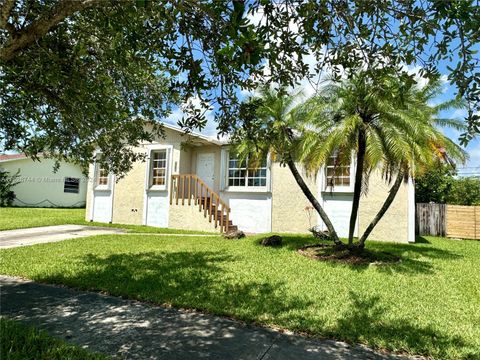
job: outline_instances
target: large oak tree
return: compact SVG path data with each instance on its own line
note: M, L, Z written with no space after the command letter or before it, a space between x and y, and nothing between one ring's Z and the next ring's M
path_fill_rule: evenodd
M241 100L240 89L251 89L260 82L292 85L305 78L328 70L334 77L338 71L372 63L388 72L405 72L405 65L422 65L424 77L439 77L439 66L449 65L449 78L468 103L468 130L461 139L466 142L479 132L480 83L478 49L480 14L476 0L443 1L383 0L287 0L271 1L161 0L157 1L59 0L2 0L0 13L0 150L20 150L32 156L42 152L60 159L65 158L85 164L92 160L93 148L100 147L114 172L125 172L136 157L125 145L151 139L152 133L144 130L144 118L157 121L168 115L171 106L181 103L194 104L191 99L199 99L203 107L213 106L220 132L228 132L237 117ZM202 110L191 105L181 123L186 129L201 128L206 124ZM162 129L154 125L154 133Z

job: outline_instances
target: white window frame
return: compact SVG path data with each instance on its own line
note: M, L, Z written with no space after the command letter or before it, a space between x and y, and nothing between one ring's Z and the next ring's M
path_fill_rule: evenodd
M147 191L167 191L170 181L170 177L172 165L172 152L173 146L169 145L149 145L148 148L148 152L146 178L146 182L145 187ZM153 165L153 153L158 151L165 151L166 155L165 181L165 185L153 185Z
M166 149L152 149L150 152L150 159L149 182L149 189L165 190L166 188L168 177L167 179L168 163L168 150ZM154 178L153 174L156 169L164 170L164 183L162 184L154 184ZM164 167L162 168L154 168L155 157L155 153L160 153L160 152L164 153Z
M229 186L229 169L230 151L226 149L223 163L223 174L222 178L224 182L224 191L231 192L270 192L271 174L270 168L271 168L270 158L269 154L267 157L266 170L266 185L258 186L248 186L248 167L246 168L245 185L243 186Z
M64 186L63 191L64 193L79 194L80 190L80 183L81 179L80 178L72 177L64 177ZM75 191L66 191L66 189L72 190L72 188L66 188L66 185L67 181L71 183L75 182L77 185ZM72 179L76 180L78 181L71 181Z
M327 177L327 165L324 165L322 169L322 176L321 178L323 183L322 186L323 192L344 193L350 193L354 191L355 169L355 160L354 155L352 152L350 163L350 184L347 186L336 185L332 187L328 184Z
M107 178L107 184L99 184L99 173L102 168L101 168L99 163L95 162L95 180L94 178L95 184L94 189L97 190L111 190L112 178L112 174L110 173L108 173Z

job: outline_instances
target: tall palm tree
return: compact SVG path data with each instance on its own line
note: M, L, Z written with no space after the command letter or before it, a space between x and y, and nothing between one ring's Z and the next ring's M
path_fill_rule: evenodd
M342 155L340 161L348 163L353 152L356 160L352 207L349 226L348 245L353 246L355 228L361 195L367 191L369 176L373 170L380 168L387 178L396 173L397 177L387 199L379 212L360 239L358 244L362 249L366 239L391 204L403 180L425 170L434 163L435 158L447 159L446 154L454 159L465 161L465 152L438 129L438 125L449 126L459 129L463 128L463 122L453 119L443 119L438 117L440 111L449 107L462 105L459 100L454 100L434 106L429 103L441 92L441 83L433 82L420 89L415 83L408 84L395 77L386 77L373 80L361 72L350 80L331 84L325 87L320 95L309 100L304 106L311 115L306 120L302 133L301 161L311 170L318 170L334 153Z
M387 77L374 81L364 74L360 73L350 80L331 84L322 89L321 94L310 99L304 103L299 103L299 94L289 95L282 90L277 92L269 88L261 88L259 96L247 102L245 106L255 108L254 116L246 117L243 125L233 137L238 142L237 151L241 154L255 158L269 153L278 161L287 165L301 189L317 211L337 245L345 245L338 237L330 219L304 181L296 165L300 162L308 172L316 173L334 154L339 165L350 164L352 153L356 159L356 165L352 209L350 219L348 249L363 249L366 239L392 203L403 181L424 171L433 164L436 158L465 160L465 152L438 129L437 125L450 126L459 129L463 128L463 122L451 119L442 119L438 117L439 112L454 105L462 105L456 100L431 107L430 102L441 90L440 83L434 82L423 88L407 84L393 77ZM355 245L353 237L361 196L367 189L369 176L374 169L380 169L387 180L397 175L388 196L380 210Z
M310 190L297 167L298 155L297 151L300 140L296 133L299 124L305 124L308 113L299 105L301 100L301 93L287 94L282 90L276 91L268 87L261 87L259 91L259 95L243 104L244 111L240 114L243 124L233 135L232 140L235 145L235 150L241 160L249 156L249 163L253 166L267 156L288 166L297 183L309 201L319 214L335 244L342 245L331 220L315 196Z

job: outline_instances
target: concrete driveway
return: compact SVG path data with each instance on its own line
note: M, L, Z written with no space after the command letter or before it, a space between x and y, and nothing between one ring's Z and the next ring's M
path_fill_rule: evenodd
M110 234L120 234L126 231L122 229L97 227L80 225L60 225L56 226L51 226L12 230L0 231L0 248L8 248L32 245L42 243L54 242L88 236Z

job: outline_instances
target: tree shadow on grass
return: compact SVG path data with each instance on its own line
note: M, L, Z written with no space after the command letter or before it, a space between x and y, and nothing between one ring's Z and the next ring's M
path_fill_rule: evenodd
M423 236L416 236L415 243L430 244L431 244L431 242Z
M244 320L252 320L259 317L266 318L278 317L294 308L308 307L311 303L299 298L283 298L281 291L284 284L280 282L268 282L252 281L248 283L240 283L222 266L235 261L235 257L228 255L223 252L203 251L204 252L155 252L114 254L105 257L89 254L82 258L81 271L77 271L74 275L60 273L43 278L42 282L59 283L88 290L105 291L110 294L135 299L150 301L160 304L170 304L183 307L190 307L222 314L239 313Z
M357 264L333 262L328 262L332 267L347 266L351 269L357 271L365 271L373 266L380 271L388 273L411 273L430 274L435 273L436 269L433 260L449 260L454 261L462 259L462 256L453 252L439 248L429 243L410 244L379 242L367 242L366 248L373 252L386 252L399 257L400 261L392 263L376 264ZM316 239L306 236L283 236L283 248L290 250L295 251L304 246L319 243ZM333 244L324 240L323 244ZM316 260L311 259L311 261L320 261Z
M229 315L248 322L271 323L275 319L288 318L291 310L308 308L312 302L293 295L286 297L282 289L285 283L276 281L239 281L225 267L236 261L236 257L221 251L178 251L174 252L152 252L116 254L105 256L89 254L79 258L78 270L73 273L59 272L35 279L44 282L62 284L80 289L98 291L125 298L200 310L219 315ZM195 358L222 358L212 355L221 347L227 347L229 352L242 354L241 358L256 358L269 348L262 348L272 342L276 334L265 330L252 330L244 334L225 319L216 320L208 316L191 314L199 317L199 323L184 321L186 315L159 309L168 312L167 318L149 319L150 324L145 323L145 319L135 320L135 304L129 307L117 305L101 307L96 299L93 305L97 309L77 310L80 300L74 303L62 301L54 314L29 316L44 328L62 336L61 328L72 328L62 323L72 318L80 325L76 329L72 339L101 352L120 354L124 351L132 358L154 358L144 352L149 347L159 349L172 359ZM41 312L44 307L41 303L43 295L32 294L28 297L22 296L24 303L22 307ZM78 338L93 331L103 336L96 343L91 337ZM128 330L134 333L139 332L140 338L124 333ZM152 334L156 334L155 345L150 345ZM81 299L96 297L88 294ZM133 357L134 353L140 356Z
M79 270L72 274L66 272L45 276L38 280L64 284L85 289L100 290L124 297L205 310L221 315L231 315L247 321L263 321L279 324L285 323L298 324L298 330L306 330L309 320L304 318L306 311L314 302L282 291L284 283L272 280L265 282L252 280L240 282L224 267L239 259L221 251L173 252L152 252L115 254L107 256L87 255L80 259ZM207 359L215 346L239 346L233 341L243 335L228 324L209 318L202 320L204 325L193 328L182 321L178 314L168 312L169 321L165 322L160 317L150 324L137 317L135 305L126 306L115 301L106 307L95 300L91 309L78 311L78 304L90 303L92 295L86 294L72 301L70 297L63 300L58 295L52 296L58 304L53 313L36 315L36 319L44 326L62 335L61 329L71 329L70 325L59 326L60 322L76 321L79 325L72 334L78 341L100 351L114 347L114 352L121 354L123 350L130 354L135 351L145 357L151 339L155 338L166 353L180 355L183 350L201 351ZM349 305L344 313L337 315L338 321L332 326L321 323L315 323L315 334L349 341L353 343L364 342L376 346L419 353L429 353L444 358L452 348L463 347L474 356L474 349L461 338L444 334L430 327L421 326L409 320L389 317L387 307L380 303L380 297L351 292ZM29 292L29 296L22 295L13 301L25 301L24 308L39 312L43 311L42 295ZM267 335L255 333L247 336L253 347L256 341ZM93 331L99 335L83 339L78 338ZM205 328L210 329L212 335L205 335ZM166 334L173 334L169 339L161 338ZM241 351L249 351L242 345Z
M344 338L351 342L359 342L366 340L371 344L387 348L395 348L397 352L404 352L432 356L444 359L452 356L451 351L454 350L462 353L462 358L472 359L480 354L473 344L468 344L460 336L443 333L432 326L421 326L406 318L391 318L387 317L388 307L379 303L381 299L375 295L359 294L351 291L348 309L333 328L332 335L338 333L343 334Z

